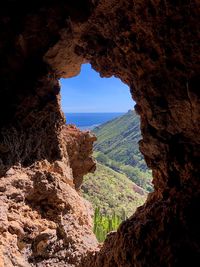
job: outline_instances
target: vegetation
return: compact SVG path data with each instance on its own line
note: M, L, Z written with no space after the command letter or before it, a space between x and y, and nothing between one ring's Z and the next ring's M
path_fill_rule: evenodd
M117 229L122 221L126 219L125 214L124 212L124 218L122 218L118 215L116 215L114 211L112 215L104 215L100 212L100 208L99 207L95 209L94 218L94 224L93 231L95 234L99 242L103 242L105 239L108 233L114 230L118 230Z
M106 166L117 172L121 173L127 176L129 179L148 192L151 192L152 190L152 185L151 181L152 177L151 175L151 171L147 169L148 170L143 170L141 169L137 166L126 165L120 162L118 162L109 158L109 157L101 152L95 152L94 155L95 159L96 157L97 162L101 163L101 164Z
M90 201L95 209L94 220L94 232L100 242L104 241L107 233L116 229L123 220L133 214L138 206L142 205L146 199L147 193L153 190L151 182L152 177L150 171L147 167L143 157L138 148L138 142L141 138L139 123L139 119L135 112L130 111L124 115L95 128L93 131L97 137L97 141L94 147L94 156L97 161L97 171L93 174L89 174L84 177L84 182L82 188L84 197Z
M82 186L83 196L92 203L94 208L99 207L102 215L112 215L114 211L115 214L123 218L124 211L128 217L134 213L137 207L143 204L146 198L146 193L144 190L142 195L134 191L134 184L126 175L117 172L108 167L101 164L97 163L97 171L93 174L89 174L84 177L84 182Z
M144 171L148 169L142 155L139 150L138 146L138 142L141 138L139 118L134 111L131 110L124 115L110 121L95 128L93 131L96 135L98 139L94 147L95 151L100 151L111 159L117 161L115 162L120 162L126 165L137 166Z
M97 141L94 147L95 152L94 156L95 156L98 162L105 165L118 172L123 173L134 182L139 186L140 186L148 192L150 192L153 190L151 181L152 179L151 171L148 169L143 157L139 150L138 143L141 138L139 118L137 114L131 110L125 114L96 128L92 131L97 135Z

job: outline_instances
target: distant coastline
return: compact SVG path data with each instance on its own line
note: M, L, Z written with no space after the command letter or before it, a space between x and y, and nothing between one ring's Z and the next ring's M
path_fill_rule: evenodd
M67 124L74 124L79 128L82 130L91 130L96 127L104 123L113 119L121 116L125 114L125 112L108 112L104 113L65 113L66 121Z
M85 126L76 126L81 130L88 130L92 131L95 127L97 127L102 124L93 124L95 125Z

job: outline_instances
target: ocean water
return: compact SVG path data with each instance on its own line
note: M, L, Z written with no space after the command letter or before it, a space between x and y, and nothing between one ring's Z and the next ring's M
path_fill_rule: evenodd
M124 113L117 112L115 113L65 113L66 121L67 124L74 124L79 128L82 130L86 129L91 130L95 127L106 122L123 115Z

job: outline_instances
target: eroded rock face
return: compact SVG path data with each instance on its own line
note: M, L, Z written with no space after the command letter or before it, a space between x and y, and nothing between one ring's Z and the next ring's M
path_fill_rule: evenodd
M73 168L68 162L56 161L51 164L46 160L35 163L32 167L25 168L17 167L10 168L7 172L5 176L1 177L0 190L0 232L1 236L0 247L0 256L1 254L0 266L49 266L75 266L87 251L93 251L98 246L96 239L91 230L92 226L92 222L91 218L92 210L91 204L82 198L75 189L76 181L74 183ZM81 146L86 147L88 143L90 148L94 138L88 138L88 133L83 133L74 127L68 130L66 126L63 130L68 139L65 145L69 145L72 139L74 147ZM83 162L82 175L89 170L82 159L94 163L90 157L91 153L86 154L87 149L82 153L79 149L79 157L72 155L77 150L71 151L70 155L73 159L74 165L80 166ZM72 138L69 137L73 130ZM79 180L82 176L79 172Z
M98 253L89 253L82 262L82 266L102 267L193 266L200 263L200 240L198 211L200 202L199 168L200 152L200 101L198 85L199 79L199 57L198 0L191 1L119 0L102 1L86 0L78 2L61 0L41 3L39 2L20 4L16 1L8 1L0 11L1 33L1 55L0 122L1 129L0 140L0 149L1 197L1 228L3 239L0 254L4 260L4 266L26 266L28 257L32 256L29 264L41 266L59 266L58 261L63 266L59 240L65 242L65 234L59 239L60 234L49 224L60 225L59 216L52 220L52 214L60 213L74 195L74 206L78 202L81 208L77 215L73 208L69 218L66 208L64 226L77 233L87 248L96 247L95 241L89 246L90 238L78 227L72 226L72 222L86 217L80 212L86 212L83 201L73 188L75 183L77 189L82 181L79 175L80 166L71 159L80 159L79 155L71 157L70 151L82 151L79 145L74 145L74 139L77 134L82 140L81 133L73 134L67 146L63 138L63 127L64 121L59 102L59 84L57 79L61 77L70 77L79 73L81 63L88 62L104 77L115 75L130 86L132 95L137 104L136 109L141 117L141 129L143 138L140 142L140 147L148 165L153 171L153 181L156 191L149 196L147 202L128 220L122 224L117 233L112 233ZM10 203L23 214L23 206L27 211L27 217L34 212L30 227L33 231L32 245L18 254L21 262L17 263L10 261L12 250L17 251L17 239L24 235L30 240L24 228L6 217ZM14 196L7 197L7 189L1 186L10 182L6 175L7 171L11 172L10 177L17 182L20 178L13 173L15 169L27 177L23 178L30 190L23 189L19 195L15 195L19 189L12 185ZM57 170L55 175L41 166L36 170L35 162L44 162L60 171L60 166L67 166L67 178ZM79 241L75 240L75 251L79 251L77 259L83 255ZM78 265L81 261L69 262L65 257L64 262L70 266ZM93 168L90 159L85 171ZM53 244L49 252L46 248L46 244ZM38 208L37 198L44 204ZM44 219L40 211L41 207L45 215ZM56 186L62 184L62 191ZM84 225L90 225L85 218ZM39 223L43 226L39 232ZM12 236L16 236L15 243ZM18 203L22 203L19 209Z
M94 172L96 169L96 163L93 158L92 156L93 148L93 144L97 139L95 135L88 131L83 131L85 132L78 131L76 127L72 125L68 125L62 130L63 138L66 143L66 147L68 155L69 155L70 167L72 168L73 176L73 181L76 189L77 191L80 187L83 181L83 176L89 172Z

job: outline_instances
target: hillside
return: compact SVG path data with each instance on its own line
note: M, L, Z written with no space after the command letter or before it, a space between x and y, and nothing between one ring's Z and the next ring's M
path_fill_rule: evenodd
M110 121L100 126L95 128L93 131L97 137L97 141L94 147L95 152L94 156L95 156L98 162L105 165L118 172L123 173L127 176L138 185L142 187L147 191L152 191L151 177L151 173L148 169L145 162L143 157L139 150L138 142L141 138L139 117L134 111L130 110L124 115Z
M139 126L139 117L132 111L129 112L100 126L95 128L93 131L97 137L94 147L94 152L93 154L97 161L97 169L94 174L89 174L84 177L84 182L82 186L83 196L92 203L94 207L100 207L102 214L111 214L114 212L119 215L125 212L129 216L134 212L136 208L144 203L148 192L152 191L151 177L151 173L147 168L146 164L138 148L138 142L141 138Z
M127 165L130 165L139 167L143 170L147 170L147 167L140 152L138 148L138 142L141 138L139 119L138 115L134 111L130 110L124 115L110 121L97 127L93 130L98 139L94 147L95 151L100 151L108 156L109 158Z
M133 214L137 207L143 204L146 198L146 192L142 190L138 187L125 175L117 172L101 164L97 163L97 169L95 174L89 174L85 176L84 181L82 188L84 197L92 203L94 207L100 207L102 213L112 215L114 211L116 215L121 215L125 212L127 217Z

